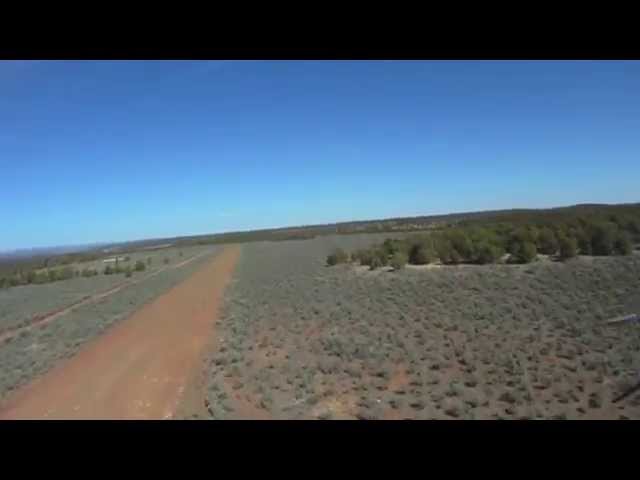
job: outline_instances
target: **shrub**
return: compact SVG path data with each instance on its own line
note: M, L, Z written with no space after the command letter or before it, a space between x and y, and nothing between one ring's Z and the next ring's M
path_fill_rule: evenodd
M394 270L399 270L403 268L406 264L408 260L408 259L407 255L403 252L399 251L397 251L393 256L390 263Z
M368 264L371 270L374 270L383 266L385 266L384 265L380 259L380 257L374 254L370 257L369 262Z
M619 232L616 237L614 241L614 250L616 254L624 255L628 255L632 253L632 246L631 241L629 235L625 232Z
M150 266L151 266L152 262L152 258L151 257L147 257L147 265Z
M488 241L481 241L476 244L475 249L475 257L474 259L475 263L482 264L495 263L502 255L502 250L498 247L489 243Z
M451 262L451 258L453 249L450 243L446 238L440 238L436 240L435 249L436 253L442 263L446 264Z
M342 248L336 248L331 254L327 256L327 265L331 266L343 263L347 263L349 259L348 255Z
M463 262L464 258L463 257L456 249L452 249L450 253L449 260L448 264L449 263L454 265Z
M144 271L146 268L146 266L144 262L139 260L135 264L134 270L139 272Z
M411 247L408 259L409 263L417 265L422 265L432 263L435 259L435 253L431 244L426 242L420 242L422 243L415 244Z
M548 228L542 228L539 232L536 244L538 249L540 253L548 255L552 255L556 253L558 249L558 242L555 235L553 231Z
M170 263L170 259L167 257L165 257L163 261L165 265L168 265Z
M35 276L33 283L37 284L41 284L48 283L49 281L49 277L47 273L48 272L37 272Z
M559 254L560 258L564 260L577 256L578 244L575 238L565 236L561 236L559 240Z
M104 268L103 273L103 274L108 275L110 275L114 273L114 269L110 266L112 265L108 265Z
M451 245L452 249L456 252L453 256L452 260L454 263L458 263L462 261L470 261L474 255L474 247L473 243L464 231L460 230L453 230L446 235Z
M517 263L529 263L535 259L537 255L537 251L536 247L534 243L529 241L525 241L512 247L513 252L512 255L512 259Z
M595 255L610 255L614 252L615 230L611 224L604 223L602 224L598 224L593 227L591 238L592 253Z

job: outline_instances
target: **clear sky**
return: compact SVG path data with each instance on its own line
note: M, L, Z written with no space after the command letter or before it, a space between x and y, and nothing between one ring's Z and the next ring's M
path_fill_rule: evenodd
M640 202L640 62L566 62L286 61L140 62L135 61L4 62L0 62L0 205L0 249L103 242L350 220L517 207L547 207L589 202Z

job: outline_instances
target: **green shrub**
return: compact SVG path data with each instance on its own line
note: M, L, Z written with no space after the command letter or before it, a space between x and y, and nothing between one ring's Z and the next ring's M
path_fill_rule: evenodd
M512 246L512 262L524 264L529 263L535 259L537 255L537 251L536 247L534 243L530 241L524 241L518 244L517 243Z
M58 274L59 275L57 270L52 269L47 271L48 278L49 282L54 282L58 280L59 278Z
M616 237L614 241L614 253L621 255L630 255L633 249L631 241L629 235L625 232L619 232Z
M554 255L557 251L559 246L556 237L554 233L551 229L547 228L542 228L539 232L536 243L538 251L543 254L550 255Z
M445 238L438 238L435 243L435 250L437 255L442 263L445 264L451 263L451 259L453 250L452 246L449 241Z
M349 259L348 255L342 248L336 248L332 253L327 256L327 265L331 266L343 263L347 263Z
M104 268L103 273L103 274L108 275L110 275L114 273L114 270L112 266L110 265L108 265Z
M408 259L409 263L417 265L422 265L431 263L435 260L436 254L432 241L428 241L423 239L419 239L414 243L410 247Z
M452 252L451 259L452 263L459 263L463 261L470 261L474 256L474 244L463 230L453 230L447 233L447 238L452 246Z
M384 266L388 265L389 261L389 257L385 250L381 248L377 249L375 249L373 253L374 257L379 261L380 265L380 266Z
M484 264L495 263L502 255L502 250L500 247L491 244L487 241L479 241L475 246L475 251L474 262L480 264Z
M152 258L151 257L147 257L147 265L150 266L151 266L152 262Z
M370 270L374 270L383 266L385 266L384 265L380 259L380 257L376 255L372 255L369 260L368 264L370 268Z
M591 240L592 253L595 255L611 255L614 251L614 245L616 237L615 225L608 223L602 223L594 226L592 231Z
M559 240L559 254L560 258L564 260L575 257L577 255L578 247L578 243L575 238L565 236L561 236Z
M170 263L170 259L167 257L165 257L163 261L165 265L168 265Z
M135 266L135 271L136 271L140 272L145 270L146 268L146 266L144 262L139 260L140 261L136 261Z
M408 259L407 254L401 251L396 251L393 255L390 263L394 270L400 270L406 266Z

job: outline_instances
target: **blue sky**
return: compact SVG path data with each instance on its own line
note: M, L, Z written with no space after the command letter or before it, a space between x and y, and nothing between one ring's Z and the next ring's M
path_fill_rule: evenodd
M514 207L545 207L587 202L640 202L640 62L570 62L280 61L144 62L130 61L18 62L0 61L0 216L3 220L0 249L89 243L363 219Z

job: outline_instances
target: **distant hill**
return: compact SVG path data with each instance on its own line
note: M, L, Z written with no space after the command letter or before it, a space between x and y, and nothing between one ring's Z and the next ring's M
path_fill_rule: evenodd
M196 245L261 241L277 241L297 239L302 240L324 235L382 232L417 231L428 229L443 228L457 223L484 220L497 221L501 218L516 217L532 213L546 213L553 214L606 212L640 208L640 202L631 204L582 204L544 209L511 209L484 211L461 212L446 214L366 220L356 220L344 222L283 227L277 228L229 232L214 234L148 239L124 242L105 243L80 246L62 246L46 248L22 249L9 252L0 252L0 272L15 263L39 263L47 259L103 256L117 252L126 252L163 246L168 244L181 245Z

